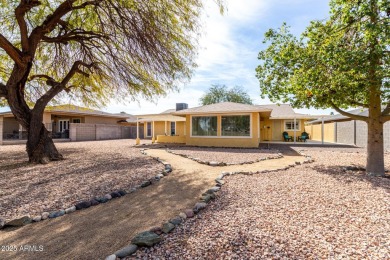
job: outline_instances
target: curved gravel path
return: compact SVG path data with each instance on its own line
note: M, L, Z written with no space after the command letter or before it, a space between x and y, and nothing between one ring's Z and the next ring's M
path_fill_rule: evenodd
M215 184L214 179L223 171L251 171L280 169L299 161L303 161L305 158L296 154L289 154L284 158L264 161L252 164L221 167L214 167L203 165L177 155L170 154L163 150L157 149L147 150L148 155L158 157L172 165L173 172L162 180L148 187L138 190L132 194L113 200L106 204L102 204L61 217L36 223L17 229L8 229L0 231L0 245L14 245L18 247L22 245L43 245L43 252L1 252L1 258L12 259L100 259L129 244L134 235L138 233L159 225L172 218L185 209L192 208L202 193Z

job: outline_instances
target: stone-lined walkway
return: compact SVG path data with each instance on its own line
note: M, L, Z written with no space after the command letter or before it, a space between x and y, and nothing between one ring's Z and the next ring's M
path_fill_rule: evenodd
M178 214L182 211L193 206L205 190L215 185L215 178L223 171L250 171L273 170L281 169L298 161L303 162L305 158L296 154L288 155L280 159L268 160L246 165L237 165L221 167L214 167L203 165L177 155L170 154L163 150L157 149L147 150L148 155L159 158L171 164L173 169L172 173L157 183L120 198L112 200L108 203L99 205L51 220L36 223L17 229L7 229L0 231L0 245L16 246L18 252L0 252L0 259L102 259L130 243L131 239L138 233L160 225ZM26 245L35 246L38 251L39 246L43 246L43 251L27 252L20 251L20 246Z

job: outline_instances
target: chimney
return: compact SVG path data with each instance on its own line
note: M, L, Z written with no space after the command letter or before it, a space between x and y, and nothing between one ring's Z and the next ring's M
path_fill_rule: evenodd
M188 108L188 104L186 103L176 103L176 111L178 111L183 110Z

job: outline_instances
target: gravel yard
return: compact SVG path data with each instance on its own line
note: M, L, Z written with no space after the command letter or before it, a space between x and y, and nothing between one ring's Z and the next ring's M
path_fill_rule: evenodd
M366 177L363 172L343 171L345 166L364 166L366 157L364 149L338 147L295 147L296 150L302 150L316 160L313 164L302 165L283 171L248 176L240 175L228 176L216 200L194 219L190 219L171 233L158 245L149 249L145 248L138 251L136 256L143 259L294 259L390 259L390 178ZM386 154L386 167L390 170L390 154ZM281 146L274 148L289 151L288 146Z
M156 172L163 170L163 166L154 160L141 154L138 148L134 147L134 140L112 140L108 141L79 142L57 143L57 147L66 159L56 162L51 162L47 165L32 165L28 163L24 145L0 146L0 218L10 219L28 214L32 217L45 211L59 210L70 206L82 200L88 199L121 189L129 189L148 178L155 176Z
M182 155L200 159L202 161L206 161L210 162L213 161L221 163L221 162L225 163L236 164L251 162L258 160L264 159L268 157L275 157L279 152L278 150L270 149L272 150L264 149L234 148L216 148L194 147L172 147L171 149L174 153Z

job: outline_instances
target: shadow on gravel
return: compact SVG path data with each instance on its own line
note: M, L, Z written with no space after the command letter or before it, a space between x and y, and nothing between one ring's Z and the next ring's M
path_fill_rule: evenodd
M354 182L368 182L375 187L384 189L390 193L390 176L388 172L386 178L380 177L368 176L365 171L345 171L346 166L329 166L325 167L320 165L317 165L312 168L319 173L328 175L332 177L341 182L346 184Z

